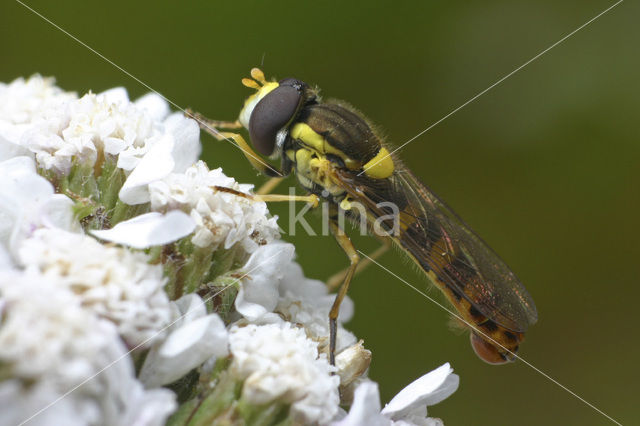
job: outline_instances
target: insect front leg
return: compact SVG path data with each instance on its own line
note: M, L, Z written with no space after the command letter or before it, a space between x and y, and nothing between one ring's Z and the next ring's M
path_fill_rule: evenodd
M201 114L194 111L189 108L185 110L185 114L189 117L195 120L202 126L204 125L213 129L239 129L243 127L239 120L233 121L229 121L213 120L207 118Z
M238 122L228 122L211 120L198 113L188 110L187 109L186 114L197 121L201 129L208 133L217 140L225 140L232 141L237 145L254 168L265 175L273 177L284 177L283 173L267 163L257 154L240 134L231 132L221 132L217 130L218 127L227 128L240 128L243 126Z
M330 334L330 341L329 356L331 365L335 365L335 355L337 335L337 320L339 313L340 306L348 290L349 285L357 268L360 258L356 250L351 241L340 226L335 218L331 218L329 223L331 231L339 244L349 258L350 265L347 269L341 286L337 294L329 314Z

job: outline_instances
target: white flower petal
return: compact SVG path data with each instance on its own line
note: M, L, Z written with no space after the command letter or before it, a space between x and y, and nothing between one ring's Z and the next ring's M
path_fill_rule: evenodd
M190 293L183 296L171 304L177 308L177 316L173 325L176 326L181 326L182 324L190 322L202 317L206 316L207 313L205 304L201 297L194 293Z
M1 245L0 246L0 271L3 271L13 269L15 265L14 264L7 250ZM2 306L2 302L0 302L0 314L1 316Z
M22 156L0 162L0 192L0 245L4 245L13 256L24 239L28 237L37 229L44 227L58 227L68 230L79 230L79 224L75 218L72 209L73 203L66 196L54 193L54 189L50 182L36 173L34 160L28 157Z
M211 314L195 320L185 325L169 335L166 340L160 347L160 354L164 357L176 357L187 353L192 361L186 363L195 366L212 356L220 357L228 355L227 338L228 338L225 325L217 314Z
M186 117L181 113L174 113L165 120L166 131L173 135L175 141L177 141L174 146L172 155L175 162L174 172L183 172L197 161L201 151L201 145L199 139L199 125L195 120Z
M152 349L148 354L140 374L140 380L148 387L154 387L170 383L185 375L192 369L197 367L211 357L220 357L228 355L228 334L224 324L217 314L212 314L194 320L174 330L160 346Z
M156 212L152 212L135 217L132 219L119 223L111 229L107 230L95 230L89 231L95 236L103 240L112 242L139 249L171 243L193 232L195 225L191 217L181 211L173 210L164 215Z
M7 425L16 425L21 424L36 413L45 410L27 422L31 426L48 426L64 422L65 426L87 426L91 417L98 417L98 412L94 415L88 414L87 404L83 404L75 399L73 395L69 398L60 398L60 394L51 383L40 383L29 386L26 390L21 381L16 379L11 379L0 382L0 405L3 409L0 415L0 424Z
M149 201L150 197L148 187L150 183L163 178L173 171L175 164L172 154L174 143L173 137L169 135L165 135L158 141L154 145L144 156L133 170L123 185L119 193L120 199L124 202L131 205L142 204Z
M106 137L104 140L104 150L106 154L116 155L127 148L127 142L121 138L111 137Z
M25 147L21 146L19 143L22 134L28 127L24 125L15 125L10 123L4 122L0 120L0 161L19 156L31 155L30 151Z
M251 256L243 269L249 275L243 280L235 302L236 310L247 319L254 321L264 315L273 311L278 303L280 282L283 276L282 267L292 261L294 254L294 245L274 242L258 248Z
M98 97L103 97L106 101L106 102L115 104L129 102L128 91L123 87L118 87L110 89L105 91L98 94Z
M353 402L350 408L348 415L339 421L332 423L332 426L360 426L364 425L379 426L387 426L391 425L391 421L380 413L380 397L377 383L370 381L364 381L355 389Z
M140 386L141 389L136 389L135 393L129 406L129 410L124 414L121 424L125 425L146 426L164 426L169 416L174 412L177 407L174 393L167 389L155 389L145 390Z
M170 110L169 106L166 100L160 95L156 93L151 92L137 99L134 103L137 108L141 110L146 112L154 120L164 120L167 115L169 114Z
M61 194L53 194L45 204L44 202L41 211L41 219L44 226L51 228L57 228L67 230L75 231L79 232L81 229L74 214L73 208L74 204L72 200L66 196Z
M281 266L283 276L281 280L279 289L280 295L276 311L293 323L302 324L309 335L320 341L325 341L329 333L329 327L328 316L335 299L335 295L329 293L325 284L321 281L305 278L301 266L293 261ZM338 327L336 353L356 343L356 337L342 326L342 322L347 321L353 314L354 308L353 301L347 296L342 302L338 319Z
M398 393L385 407L382 411L383 414L392 419L399 419L415 410L425 406L437 404L452 394L458 388L459 382L459 376L452 374L453 370L447 362L445 364L421 377L410 384Z

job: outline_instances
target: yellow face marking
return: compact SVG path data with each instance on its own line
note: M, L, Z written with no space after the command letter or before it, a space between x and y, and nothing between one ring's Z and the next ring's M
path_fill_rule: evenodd
M364 173L369 177L377 179L381 179L388 178L393 173L394 169L394 165L393 161L386 148L382 147L379 151L377 155L364 165Z
M356 170L361 167L361 163L350 158L341 151L332 146L319 134L313 130L310 126L305 123L296 123L291 129L290 134L292 138L299 140L320 154L332 154L341 158L344 162L347 168L351 170Z
M266 82L265 84L258 88L256 93L253 94L246 99L243 107L240 113L239 118L240 123L246 128L248 129L250 117L253 110L259 101L265 97L265 96L280 85L276 82ZM243 84L247 85L243 80Z

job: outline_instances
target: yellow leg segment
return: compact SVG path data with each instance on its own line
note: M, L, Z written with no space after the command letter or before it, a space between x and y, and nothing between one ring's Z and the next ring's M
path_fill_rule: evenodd
M229 121L213 120L206 117L188 108L185 111L185 115L195 120L199 123L200 127L209 132L217 139L219 138L213 133L219 133L216 129L239 129L243 127L239 120L233 121Z
M281 201L301 201L309 203L314 208L318 206L319 198L316 194L302 195L301 196L278 194L266 194L262 195L258 194L248 194L231 188L219 186L212 186L211 188L217 191L229 193L234 195L240 197L256 201L272 202Z
M239 133L223 132L221 134L224 139L230 139L234 141L236 145L240 148L246 158L256 170L260 171L260 172L269 176L282 176L282 173L264 161L250 146Z
M392 244L390 240L381 238L383 245L382 245L368 256L368 258L363 259L359 262L355 271L354 276L361 272L371 264L373 260L375 260L388 251ZM348 272L349 268L348 267L331 276L327 281L326 284L330 291L335 290L343 281L345 276Z
M253 199L260 201L268 202L287 201L303 201L309 203L314 208L318 206L319 201L319 197L314 194L303 196L287 195L281 194L264 194L266 195L254 194Z
M335 299L329 314L330 334L330 340L329 357L331 365L335 365L335 355L337 335L337 320L339 313L340 306L348 290L349 286L357 267L360 258L350 239L339 226L336 221L331 220L329 224L332 232L338 243L349 258L350 264L345 274L344 279Z

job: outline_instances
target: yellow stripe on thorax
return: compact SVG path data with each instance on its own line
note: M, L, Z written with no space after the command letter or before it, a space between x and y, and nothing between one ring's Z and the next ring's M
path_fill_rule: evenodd
M320 154L332 154L341 158L349 169L356 170L363 166L365 175L375 179L381 179L388 178L394 172L394 164L389 152L386 148L382 147L375 156L368 162L364 166L359 162L350 158L344 153L327 142L325 138L313 130L310 126L305 123L296 123L291 129L290 134L293 138L299 140Z

